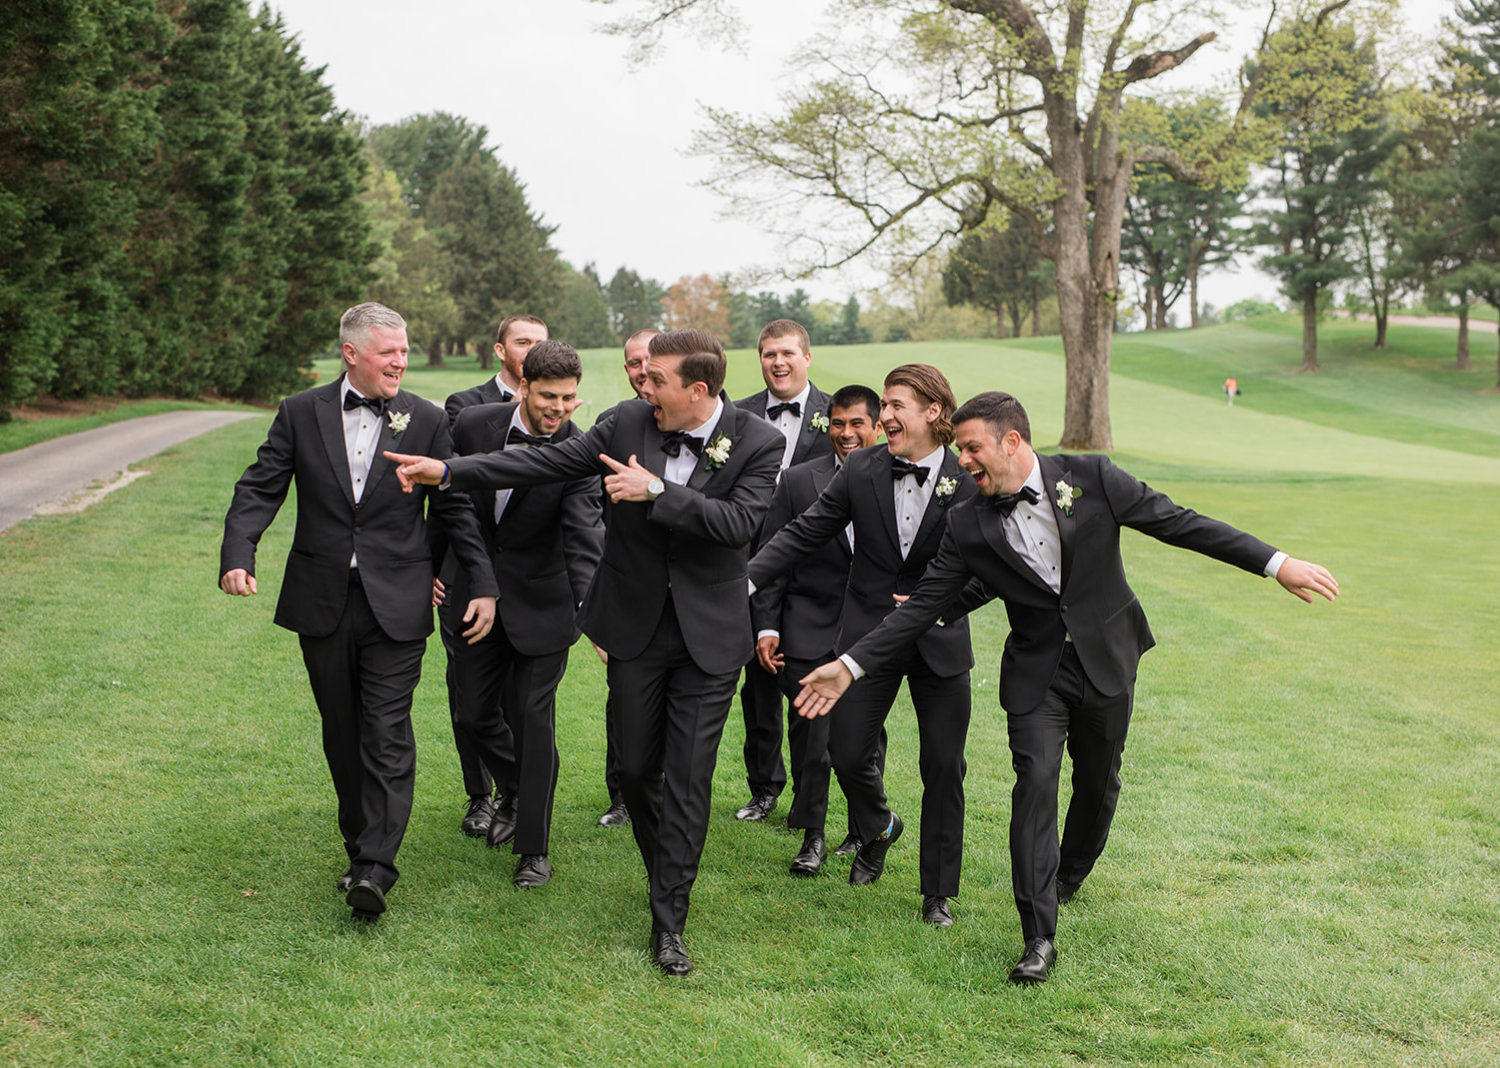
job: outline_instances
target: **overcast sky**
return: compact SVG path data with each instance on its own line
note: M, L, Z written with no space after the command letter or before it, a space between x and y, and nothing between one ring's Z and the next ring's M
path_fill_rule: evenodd
M712 169L712 161L685 155L705 105L759 114L776 111L779 94L788 88L788 40L815 31L826 18L827 0L740 0L747 31L743 54L707 46L684 34L669 35L664 52L647 66L631 68L626 41L596 31L618 9L576 0L433 0L417 6L406 0L272 0L312 66L325 66L339 106L379 124L442 109L487 127L499 158L518 172L534 211L558 228L552 241L577 268L594 261L605 282L621 264L668 284L683 274L720 274L778 262L777 242L752 223L722 218L724 200L697 185ZM1186 89L1226 75L1257 40L1258 6L1244 24L1158 83L1166 90ZM1205 279L1203 299L1221 306L1246 297L1277 299L1272 281L1250 267L1237 274L1221 269ZM842 299L879 281L869 269L800 282L817 298ZM1429 36L1452 5L1441 0L1402 0L1412 39ZM770 288L788 292L796 283L772 282Z

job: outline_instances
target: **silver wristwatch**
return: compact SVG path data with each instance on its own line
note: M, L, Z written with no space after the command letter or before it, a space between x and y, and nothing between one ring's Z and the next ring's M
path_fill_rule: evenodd
M659 497L664 491L665 487L663 480L659 477L655 477L648 482L647 491L647 497L648 501L653 501Z

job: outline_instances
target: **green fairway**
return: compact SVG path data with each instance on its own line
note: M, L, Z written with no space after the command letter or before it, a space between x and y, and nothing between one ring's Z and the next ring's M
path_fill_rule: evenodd
M175 447L144 465L152 473L82 513L32 519L0 536L0 1065L644 1065L1349 1064L1486 1065L1500 1060L1500 553L1500 396L1484 393L1493 369L1458 375L1447 332L1392 328L1392 351L1370 354L1365 324L1328 325L1322 374L1297 376L1298 335L1285 319L1188 332L1122 336L1115 341L1112 403L1117 462L1184 503L1330 568L1343 586L1338 604L1305 605L1267 581L1128 533L1125 563L1160 644L1143 662L1116 826L1101 864L1060 919L1058 966L1050 983L1028 990L1005 981L1021 947L1005 841L1012 776L995 689L1005 618L998 604L978 613L963 891L948 931L919 923L917 731L904 698L890 719L889 795L910 828L877 886L851 889L844 860L809 882L785 874L801 836L784 828L788 794L765 827L732 819L745 794L737 702L721 747L712 820L686 937L699 969L687 981L665 981L647 959L646 881L631 835L593 825L603 807L603 670L586 643L576 649L559 700L560 777L549 887L524 893L510 887L513 857L458 834L463 797L447 714L441 645L434 636L414 710L419 752L415 806L389 914L370 929L354 925L332 883L344 867L314 710L295 637L270 623L292 527L291 503L261 543L260 596L233 600L217 592L218 539L233 483L264 436L269 413ZM1007 388L1026 402L1039 446L1061 435L1062 363L1056 339L832 348L815 352L812 377L826 391L914 359L944 367L961 399L983 388ZM584 423L625 392L618 351L586 352ZM484 377L473 363L409 372L406 388L438 401ZM754 354L731 354L730 394L760 387ZM1218 384L1234 371L1246 395L1228 410ZM835 789L829 831L841 837L844 803Z

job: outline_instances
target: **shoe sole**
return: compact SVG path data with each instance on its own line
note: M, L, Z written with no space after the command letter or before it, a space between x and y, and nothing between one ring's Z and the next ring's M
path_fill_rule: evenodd
M368 887L356 886L351 888L346 897L346 903L351 909L354 918L371 922L377 920L387 907L385 899L378 891Z

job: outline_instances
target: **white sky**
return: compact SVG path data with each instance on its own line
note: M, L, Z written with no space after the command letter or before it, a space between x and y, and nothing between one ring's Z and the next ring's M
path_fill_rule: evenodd
M788 82L789 39L800 39L823 25L827 0L740 0L738 7L748 30L743 55L704 45L685 33L668 36L665 49L649 66L631 68L626 40L598 33L596 27L621 10L577 0L433 0L420 7L404 0L270 0L312 66L325 66L339 106L381 125L423 112L448 111L488 127L499 158L518 172L534 211L558 228L552 242L576 268L594 261L605 282L621 264L668 284L683 274L721 274L777 262L777 241L749 222L723 218L724 200L696 184L711 171L712 161L685 155L694 130L703 126L700 104L756 114L773 113ZM1177 72L1162 77L1162 89L1185 89L1227 74L1255 42L1268 5L1254 4L1235 28ZM1248 297L1275 300L1275 283L1249 265L1238 273L1220 268L1204 279L1202 299L1220 306ZM816 297L841 300L880 281L867 269L798 282L771 281L764 287L787 293L799 283ZM1411 39L1429 36L1452 4L1439 0L1400 0Z

